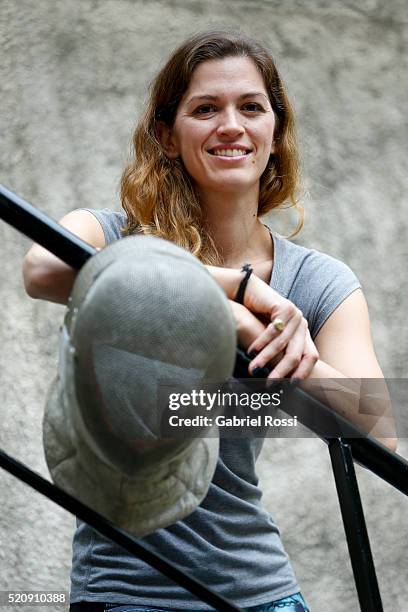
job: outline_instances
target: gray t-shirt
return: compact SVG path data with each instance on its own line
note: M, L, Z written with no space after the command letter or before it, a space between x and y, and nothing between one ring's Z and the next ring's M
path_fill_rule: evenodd
M197 509L185 519L142 538L163 556L241 607L260 605L296 593L299 588L290 562L281 542L279 530L270 514L262 506L255 465L263 444L263 438L222 438L220 442L220 453L215 473L206 497ZM182 609L209 610L209 606L140 560L100 535L85 523L78 521L73 543L73 563L71 575L71 603L82 601L102 601L147 606ZM316 336L322 325L339 304L351 293L360 287L360 283L347 265L323 253L297 245L272 233L274 244L274 261L271 282L273 288L298 306L309 323L312 339ZM121 231L126 221L125 214L106 209L98 210L89 209L101 223L107 244L121 238Z

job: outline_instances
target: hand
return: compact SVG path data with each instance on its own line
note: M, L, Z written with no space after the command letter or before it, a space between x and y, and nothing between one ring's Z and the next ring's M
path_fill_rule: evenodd
M291 355L292 350L296 356L296 346L289 342L286 349L290 354L285 356L285 350L280 351L272 358L260 361L262 354L252 361L250 365L250 372L252 372L254 367L272 366L274 368L269 377L274 378L282 378L291 373L292 377L300 379L308 376L313 368L318 358L318 354L308 331L304 334L303 353L300 359L292 360ZM236 322L237 329L238 343L243 349L247 350L253 346L257 346L258 339L263 335L267 328L259 319L244 306L233 301L229 300L230 305ZM286 365L290 368L288 372Z
M278 378L283 378L289 376L294 379L305 379L310 375L315 365L319 358L319 354L311 338L306 319L302 318L301 322L291 336L286 325L282 332L278 332L278 336L269 341L270 334L267 326L263 335L250 345L248 353L255 351L258 355L250 362L249 368L251 372L257 367L263 367L272 361L273 369L267 377L271 379ZM276 356L282 356L277 363Z
M239 284L242 279L242 273L235 269L206 266L208 270L230 299L230 304L236 321L238 338L240 345L249 352L256 351L260 352L250 364L249 368L250 374L255 367L263 367L270 364L274 368L270 374L270 378L283 377L296 374L296 378L305 378L309 376L318 358L317 350L312 341L307 329L307 323L299 309L290 301L284 298L267 284L254 274L249 278L244 295L244 306L236 303L231 299L236 295ZM276 318L280 318L285 324L285 329L281 332L274 327L271 322ZM275 366L280 363L279 371Z
M307 322L298 308L290 301L282 297L268 285L256 276L252 275L248 282L244 297L244 303L247 309L257 313L258 318L262 316L262 321L265 322L264 329L258 336L247 348L248 353L256 352L257 356L253 360L249 367L250 373L256 367L274 366L267 378L283 378L289 375L294 378L307 378L310 374L319 357L318 352L310 336ZM277 330L272 322L275 318L279 318L286 324L282 331ZM255 333L261 329L252 322L249 329ZM247 315L247 325L250 323Z

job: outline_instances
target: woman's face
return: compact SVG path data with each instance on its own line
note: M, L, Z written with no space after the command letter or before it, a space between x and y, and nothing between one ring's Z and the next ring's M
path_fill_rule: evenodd
M209 60L200 64L193 73L189 87L179 104L174 125L168 136L168 153L170 157L181 156L186 169L197 185L202 196L206 191L235 192L243 193L259 186L259 180L266 167L273 148L273 141L275 118L262 77L254 62L246 57L228 57L220 60Z

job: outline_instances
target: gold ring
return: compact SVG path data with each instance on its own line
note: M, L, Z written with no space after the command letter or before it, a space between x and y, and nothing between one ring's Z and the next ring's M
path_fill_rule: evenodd
M279 318L275 318L271 323L275 328L277 331L281 332L285 328L285 324L282 319Z

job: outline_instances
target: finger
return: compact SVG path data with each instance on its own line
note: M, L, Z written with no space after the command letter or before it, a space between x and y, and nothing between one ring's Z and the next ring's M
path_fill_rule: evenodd
M301 362L305 347L305 342L307 327L304 320L302 320L295 333L292 337L287 346L284 356L270 373L268 378L283 378L298 368L298 367Z
M291 379L305 379L310 376L312 372L314 367L318 360L318 356L313 354L308 354L303 356L301 361L297 369L291 374Z
M289 321L282 332L277 331L272 324L269 324L265 331L256 341L252 343L248 350L249 354L253 351L258 353L251 364L250 368L259 367L263 367L281 352L285 350L288 344L296 332L302 321L302 317L299 310L300 316L296 313Z
M278 318L285 322L285 327L283 331L277 329L272 320L271 322L267 326L264 333L260 336L257 339L249 348L249 352L255 351L259 353L262 349L274 339L280 336L282 338L281 343L282 345L286 346L288 339L293 333L302 318L302 312L292 304L285 310L285 314L281 314L273 319L274 320Z
M301 362L296 370L292 373L291 378L294 379L296 378L300 379L304 379L311 375L314 367L319 359L319 353L310 335L310 331L307 329L306 338L305 349L303 357Z

